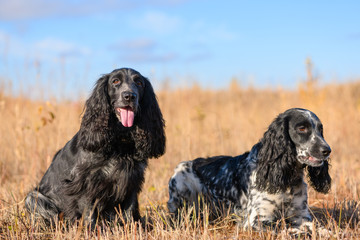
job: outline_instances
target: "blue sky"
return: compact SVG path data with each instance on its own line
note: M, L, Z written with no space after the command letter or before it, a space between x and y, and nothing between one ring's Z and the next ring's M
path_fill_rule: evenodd
M316 75L320 77L322 83L354 80L360 78L360 1L239 1L173 0L125 0L121 1L109 0L100 1L38 0L0 0L0 81L12 84L12 88L25 92L39 85L56 95L76 96L80 93L87 95L100 75L120 67L132 67L151 79L156 88L160 88L167 78L172 87L191 85L195 81L205 88L226 88L235 76L244 87L250 84L260 87L273 87L294 88L305 76L305 61L309 56L314 63Z

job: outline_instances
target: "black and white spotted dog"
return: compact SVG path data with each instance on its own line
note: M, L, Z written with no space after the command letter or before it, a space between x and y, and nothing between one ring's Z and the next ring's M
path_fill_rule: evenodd
M273 226L276 221L283 219L295 232L309 231L312 224L312 218L309 212L308 206L307 185L304 180L304 170L307 170L310 184L318 192L326 193L330 190L331 180L328 171L329 166L328 161L331 150L323 136L323 125L315 114L306 109L294 108L286 111L278 116L271 124L261 140L252 147L251 151L235 157L227 156L219 156L207 158L198 158L192 161L183 162L179 164L169 182L169 195L168 208L171 213L175 213L185 204L196 204L199 195L203 196L215 207L225 206L229 208L240 217L240 225L246 228L251 227L257 229L266 226Z

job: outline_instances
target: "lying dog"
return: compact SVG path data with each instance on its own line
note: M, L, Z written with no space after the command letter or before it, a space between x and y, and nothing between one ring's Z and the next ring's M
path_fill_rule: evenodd
M331 150L323 136L323 126L318 117L309 110L294 108L286 111L278 116L271 124L261 140L252 147L251 151L235 157L227 156L219 156L208 158L198 158L192 161L183 162L179 164L169 182L169 200L167 204L170 212L176 214L185 203L197 206L198 196L203 195L212 208L229 208L241 219L240 223L245 228L251 227L257 229L274 224L278 220L283 219L292 227L301 231L310 231L312 218L308 209L307 185L304 181L304 170L307 170L311 186L318 192L327 193L331 185L331 179L328 172L329 165L328 160Z

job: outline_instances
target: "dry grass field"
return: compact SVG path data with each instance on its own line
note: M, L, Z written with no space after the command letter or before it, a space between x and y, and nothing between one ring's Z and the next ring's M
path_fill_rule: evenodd
M195 85L185 89L161 90L156 93L166 122L167 150L165 155L158 159L152 159L146 173L146 180L140 198L141 213L148 221L146 228L135 222L122 227L117 225L100 227L92 231L81 225L64 226L60 223L53 227L47 227L41 224L31 224L29 217L24 208L24 197L39 181L51 162L53 155L78 131L84 102L56 101L43 102L28 99L24 96L9 96L3 88L0 93L0 239L183 239L286 239L291 238L283 233L278 235L267 232L259 233L238 229L230 217L213 222L208 222L206 216L202 220L185 217L179 225L173 226L166 211L166 203L168 199L167 185L174 168L179 162L201 156L208 156L220 154L237 155L249 150L262 136L267 127L278 114L289 108L296 107L308 108L317 114L324 124L324 135L332 149L331 160L331 174L333 181L331 192L327 195L315 193L313 189L309 189L309 202L315 217L332 232L331 239L360 239L359 193L360 189L360 81L343 84L329 84L321 87L311 80L300 85L296 90L243 88L234 81L227 90L205 90ZM323 239L320 235L312 239Z

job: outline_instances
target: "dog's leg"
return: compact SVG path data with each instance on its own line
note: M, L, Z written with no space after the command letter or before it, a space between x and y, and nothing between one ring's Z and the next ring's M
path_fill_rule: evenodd
M292 200L291 205L287 214L286 218L288 219L291 226L291 229L298 234L301 232L304 232L311 233L312 229L312 218L309 211L308 206L307 185L304 181L300 186L293 189L293 194L294 196Z
M278 212L278 207L282 200L281 195L275 194L269 194L265 192L261 192L255 189L250 190L249 199L247 203L246 211L244 211L245 218L242 224L243 228L246 229L252 228L258 231L262 231L268 228L274 228L276 224L276 216L274 213Z
M290 210L287 215L287 217L290 221L291 227L287 230L289 234L296 235L310 235L315 232L322 236L330 236L331 232L324 228L320 226L316 226L317 224L311 220L312 218L308 208L307 189L307 184L303 183L300 187L294 190L294 197L291 204Z
M304 203L300 206L298 205L294 208L298 210L294 212L293 213L292 217L289 216L290 221L291 223L291 227L287 229L287 232L291 234L292 235L298 236L305 235L313 235L311 234L316 233L320 236L328 238L332 235L331 231L323 227L318 225L317 223L313 221L311 216L307 205L307 201L306 200L306 204Z
M169 182L169 201L167 202L167 206L170 213L175 214L176 214L178 210L182 205L181 197L179 193L179 188L178 190L177 182L175 177L172 177Z
M58 208L52 200L39 192L35 190L34 190L27 195L25 201L25 205L28 211L36 218L41 217L45 220L51 223L55 222L54 221L57 217L60 212Z
M138 197L138 193L136 191L132 191L130 195L123 203L121 207L122 209L122 213L124 221L127 222L132 220L136 221L140 220L141 217L139 209Z
M183 162L178 165L175 169L175 173L171 178L169 182L169 200L167 204L169 212L172 213L177 214L179 208L183 207L183 200L188 204L195 204L195 207L197 207L198 196L202 193L202 186L198 178L192 169L192 162L190 161L188 162Z

